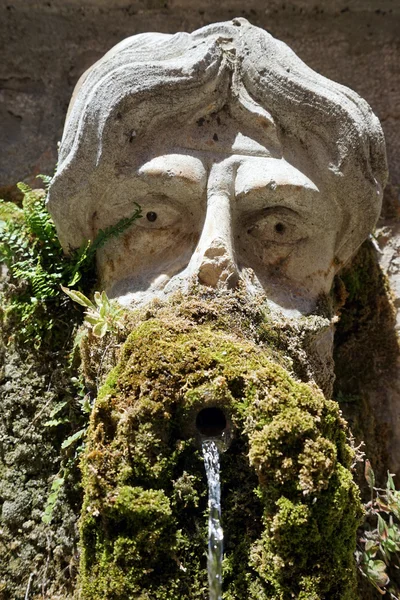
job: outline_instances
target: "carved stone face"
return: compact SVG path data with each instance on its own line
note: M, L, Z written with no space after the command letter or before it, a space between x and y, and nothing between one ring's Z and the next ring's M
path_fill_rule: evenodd
M272 304L297 315L312 312L320 294L328 293L335 273L365 239L378 216L385 173L384 147L380 126L367 105L356 94L313 73L284 45L240 18L231 22L208 26L192 34L133 36L113 49L84 76L73 96L61 146L60 164L50 191L49 205L65 248L76 247L102 230L133 214L137 202L144 213L121 237L112 239L97 253L98 269L102 288L125 305L162 297L178 290L187 291L198 285L219 289L244 286L250 294L265 293Z
M323 194L315 182L283 157L277 158L275 148L263 146L245 135L239 123L223 112L183 128L168 144L167 135L160 135L158 143L148 154L137 149L134 157L126 153L108 201L110 209L97 216L96 229L112 225L116 219L132 214L135 202L141 206L143 215L121 238L109 243L99 255L99 270L103 285L113 297L118 297L122 303L148 299L155 295L163 295L196 284L217 288L234 288L241 280L250 292L265 292L272 301L287 309L309 310L319 293L329 291L335 270L333 265L337 232L341 226L341 213L332 198Z

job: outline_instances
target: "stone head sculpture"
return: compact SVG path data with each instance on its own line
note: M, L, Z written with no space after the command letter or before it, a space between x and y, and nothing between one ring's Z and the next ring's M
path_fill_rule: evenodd
M83 460L85 498L81 518L81 589L83 599L128 598L204 598L202 465L192 443L197 435L215 431L215 422L198 425L205 410L218 410L231 443L224 460L227 569L223 579L228 598L312 600L356 597L353 550L360 512L357 490L350 473L353 451L346 445L346 427L336 402L329 400L333 381L331 320L316 315L300 320L286 317L313 312L319 295L329 293L334 275L370 233L378 217L387 170L382 129L368 105L355 93L313 72L283 44L241 18L230 22L211 25L190 34L144 34L125 39L85 73L74 91L62 140L58 168L49 193L49 207L67 253L141 207L143 216L121 235L111 239L96 254L101 287L126 306L179 291L216 290L221 293L176 295L173 302L159 302L130 314L132 331L118 355L117 365L96 395ZM284 349L274 339L269 312L264 310L264 297L287 313L281 320L295 324ZM85 378L100 371L92 335L82 341Z
M234 288L241 280L250 292L264 291L271 301L283 308L302 313L311 311L319 294L329 291L335 273L349 259L374 226L380 211L382 190L386 176L384 140L380 125L369 106L356 93L311 71L285 44L241 18L229 22L210 25L192 33L135 35L118 44L81 77L71 102L60 149L59 165L49 193L49 206L65 250L80 246L85 240L94 239L98 231L133 213L136 201L144 214L123 236L108 243L98 254L98 269L103 288L125 304L171 293L195 283L206 286Z

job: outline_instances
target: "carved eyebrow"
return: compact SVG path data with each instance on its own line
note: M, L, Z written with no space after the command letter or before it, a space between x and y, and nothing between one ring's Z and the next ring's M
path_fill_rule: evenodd
M149 171L141 169L138 173L140 177L144 180L149 181L153 181L162 183L176 181L180 183L187 183L204 187L198 179L192 177L191 174L180 171L173 172L169 171L166 172L161 170L153 170Z
M236 200L238 207L253 211L268 208L279 208L288 209L297 213L299 208L304 212L313 212L315 190L298 185L284 184L275 184L274 187L268 186L260 186L245 189L236 194ZM305 201L308 197L308 203Z
M256 159L239 165L235 182L235 195L238 205L244 204L252 209L263 208L270 206L280 206L297 209L299 205L306 210L311 201L315 199L319 191L315 184L302 173L292 166L282 160L270 159Z
M206 169L200 160L192 156L172 155L164 155L156 158L143 165L138 171L139 178L149 181L153 180L155 181L159 180L166 186L184 183L197 188L201 187L203 189L206 187L207 177Z

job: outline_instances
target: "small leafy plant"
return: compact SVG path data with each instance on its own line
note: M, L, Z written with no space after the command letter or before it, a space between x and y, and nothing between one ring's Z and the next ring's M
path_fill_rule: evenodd
M50 414L50 419L43 425L48 428L54 428L66 425L77 429L71 434L65 438L61 445L62 464L61 468L54 478L51 485L50 491L42 517L42 521L46 524L50 524L53 521L54 511L67 480L75 470L83 448L82 440L84 439L87 429L89 416L91 412L93 403L88 393L85 393L85 387L82 378L72 377L70 382L77 388L79 409L78 414L75 408L75 401L72 406L67 400L56 404Z
M61 445L61 452L65 460L62 467L53 480L42 519L45 524L50 524L53 519L53 515L66 481L77 462L83 449L83 443L88 427L88 418L91 412L93 403L90 398L90 393L85 393L85 388L82 378L72 378L72 382L76 385L80 399L80 411L83 418L83 424L63 441ZM105 291L101 293L96 290L93 302L81 292L61 286L62 291L73 301L86 308L84 324L91 329L92 334L97 337L102 338L108 333L117 333L120 328L119 318L123 310L116 302L110 301ZM50 420L45 423L45 427L56 427L71 423L68 413L68 402L64 401L56 405L50 415ZM73 421L77 421L75 414Z
M71 290L61 285L63 291L75 302L87 308L85 312L85 324L91 328L94 335L100 338L104 337L107 332L116 333L119 328L119 318L124 310L115 302L110 301L105 291L101 293L96 291L94 295L94 303L82 293L78 291Z
M50 524L52 520L53 514L54 509L58 500L60 491L64 485L65 481L64 473L60 471L55 478L52 483L49 496L48 495L46 506L42 516L42 521L46 524Z
M61 286L77 287L87 291L91 289L95 280L95 253L111 238L119 236L133 224L135 220L142 216L140 207L136 204L132 215L99 232L94 241L87 241L79 248L65 254L59 241L54 223L45 206L45 190L33 190L25 184L19 182L18 187L23 195L22 206L0 200L0 261L5 264L10 275L10 281L3 295L6 320L14 326L14 337L18 337L22 342L33 341L34 347L39 348L45 339L50 345L57 332L63 340L71 322L76 322L78 315L62 293ZM52 182L50 178L42 176L46 187Z
M394 600L399 600L400 593L394 580L400 567L400 491L396 490L392 474L388 472L386 488L382 489L375 486L375 474L368 459L365 464L365 477L369 487L371 495L369 502L365 504L366 518L363 531L358 543L356 558L361 572L381 595L387 595Z

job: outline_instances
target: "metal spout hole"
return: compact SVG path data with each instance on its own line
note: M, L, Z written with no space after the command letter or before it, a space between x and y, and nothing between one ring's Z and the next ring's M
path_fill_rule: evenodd
M198 431L202 436L211 437L218 437L222 435L227 426L226 418L222 410L216 407L208 407L203 409L197 414L196 421L196 427Z

